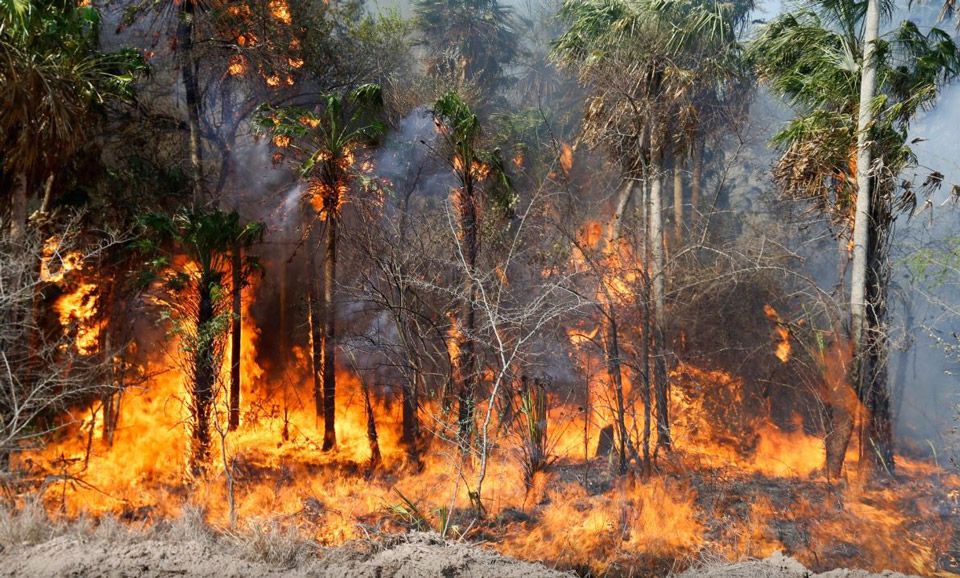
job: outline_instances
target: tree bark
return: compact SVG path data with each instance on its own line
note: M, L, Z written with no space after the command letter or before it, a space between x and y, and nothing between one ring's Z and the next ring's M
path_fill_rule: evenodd
M11 239L16 240L22 238L26 231L27 219L27 206L28 202L27 189L27 178L23 173L19 173L14 176L14 184L12 200L9 233Z
M621 476L627 472L627 459L626 450L628 434L625 422L625 409L618 337L614 306L610 303L607 310L605 345L609 375L611 379L616 401L617 425L619 444L617 448L618 454L618 470Z
M698 138L694 148L692 169L691 176L691 209L694 220L698 215L701 194L702 180L702 169L704 153L704 143L702 138Z
M231 352L231 364L229 398L229 430L234 430L239 426L240 418L241 383L241 348L242 326L241 318L242 310L241 294L242 288L242 258L241 251L238 246L233 252L231 265L232 275L232 287Z
M210 442L210 412L213 399L214 384L216 368L214 366L214 345L210 337L203 335L209 332L209 325L214 317L214 308L212 290L215 280L210 275L203 275L200 281L196 328L199 341L194 361L193 409L193 430L194 448L192 458L192 467L194 474L198 474L209 458Z
M204 200L204 194L202 160L201 129L200 123L201 113L200 91L198 81L198 68L194 53L194 44L196 0L182 0L179 6L179 20L177 28L177 55L183 83L188 115L189 139L189 164L191 173L193 210L199 210Z
M669 385L666 372L663 324L664 320L664 278L665 260L663 230L663 205L662 201L663 161L663 150L659 136L653 136L651 140L651 158L649 168L651 181L649 243L652 260L651 267L651 299L653 307L652 321L653 333L653 354L657 416L657 450L671 451L672 445L669 421Z
M478 360L475 340L476 324L476 313L474 304L476 288L474 279L479 248L478 239L477 202L469 170L467 168L464 187L458 192L457 205L462 250L465 269L463 281L463 300L460 318L458 378L458 432L463 450L470 448L475 423L475 399L478 386Z
M891 400L888 375L889 340L887 322L887 296L889 284L887 244L890 231L886 224L892 221L892 217L885 203L876 195L872 202L870 219L873 225L868 246L868 259L864 334L862 338L862 358L859 366L863 372L858 392L865 414L861 429L860 465L861 475L867 478L876 475L892 476L895 471L891 409Z
M324 278L323 328L323 347L322 370L324 422L324 440L322 448L325 451L332 449L336 444L335 416L336 404L335 399L336 391L335 344L336 335L335 330L336 304L335 296L336 286L336 268L337 254L336 250L338 218L331 210L327 210L325 233Z
M317 279L317 270L311 258L310 275L310 286L308 292L308 308L311 362L315 403L315 412L318 420L324 415L323 370L322 372L323 344L322 324L320 319L322 310L319 283Z
M674 242L675 246L679 246L682 241L683 217L684 213L683 208L683 174L684 166L683 159L678 155L674 159L673 176L673 206L674 228Z

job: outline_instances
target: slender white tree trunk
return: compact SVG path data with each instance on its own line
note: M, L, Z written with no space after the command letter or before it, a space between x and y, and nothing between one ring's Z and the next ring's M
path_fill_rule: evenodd
M857 157L857 183L858 187L853 237L853 256L850 303L851 307L851 329L855 356L859 357L861 352L864 318L867 271L867 250L869 242L871 190L870 171L872 160L872 151L869 139L869 128L873 121L873 112L871 105L875 96L877 67L874 57L875 46L879 31L879 0L868 0L865 25L858 128Z
M669 384L666 372L664 334L663 328L665 311L664 302L664 282L665 260L663 229L663 147L659 138L653 137L651 141L651 157L649 167L651 183L649 203L649 243L652 262L650 265L651 288L654 370L656 386L657 426L657 449L672 450L672 443L669 421Z

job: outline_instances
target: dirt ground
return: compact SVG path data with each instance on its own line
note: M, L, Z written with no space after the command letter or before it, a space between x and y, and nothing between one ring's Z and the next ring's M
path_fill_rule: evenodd
M387 578L456 577L551 578L571 575L548 569L543 565L514 560L475 546L445 541L435 535L421 534L370 544L357 543L336 548L319 549L304 556L297 554L294 547L277 544L253 544L247 539L236 544L228 538L189 538L177 540L154 537L109 539L72 534L59 536L32 546L9 548L0 555L0 577L44 578L51 577L123 578L131 577L152 578L179 576L211 578L272 577L297 578Z
M32 545L8 546L0 554L0 577L46 578L57 577L123 578L138 577L158 578L176 576L222 578L257 576L295 578L388 578L453 577L552 578L573 575L550 569L540 564L518 561L476 546L446 541L433 534L410 534L379 542L356 542L341 547L319 549L294 542L287 538L262 534L258 538L203 535L162 535L150 533L139 536L128 533L68 533ZM837 570L814 575L792 558L775 554L768 559L728 564L710 564L684 572L679 578L901 578L905 575L894 573L873 574L854 570Z

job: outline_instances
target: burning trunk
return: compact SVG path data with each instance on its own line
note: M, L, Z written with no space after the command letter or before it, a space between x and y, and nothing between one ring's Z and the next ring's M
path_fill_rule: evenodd
M241 374L241 346L242 328L241 317L242 313L241 302L242 278L242 255L239 247L234 249L232 256L232 283L231 287L232 297L231 344L231 363L229 401L229 429L234 430L239 426L240 416Z
M179 20L177 30L178 60L184 87L184 95L188 113L190 166L194 209L198 209L203 201L203 181L200 114L200 92L197 75L197 63L194 57L193 42L195 27L196 8L195 0L183 0L179 6Z
M192 407L194 448L191 460L191 466L194 474L199 473L203 464L208 461L210 445L210 418L216 375L216 369L214 349L215 345L210 325L214 317L213 287L217 282L216 275L203 275L200 281L199 298L196 321L196 334L197 344L194 356L194 378Z
M862 472L868 476L879 474L893 475L894 469L893 441L888 368L889 339L887 333L887 289L889 281L887 258L887 243L891 218L882 199L877 195L871 205L871 229L868 246L869 256L867 273L865 325L860 354L856 364L862 371L862 379L857 382L859 386L859 397L865 412L860 438L860 464Z
M625 423L625 409L619 347L616 321L612 303L607 311L605 345L608 369L615 395L617 416L617 427L619 442L617 449L618 453L618 470L621 475L625 474L627 470L627 464L626 447L628 439L627 429Z
M325 452L336 446L335 413L336 408L335 329L336 303L335 299L337 254L336 250L338 219L332 211L327 211L325 227L324 286L322 332L323 341L322 374L324 423L324 439L322 448Z
M418 408L418 382L420 378L419 370L414 370L413 375L404 380L402 391L402 423L401 442L406 449L408 456L415 462L419 462L418 441L419 437Z
M664 317L664 273L665 261L663 231L662 179L663 150L659 137L652 137L651 142L652 151L649 169L651 179L649 221L649 241L651 258L651 298L652 304L653 354L657 416L657 451L661 448L669 452L672 447L669 419L669 386L666 368L663 325Z
M324 405L322 361L323 357L323 341L321 321L322 302L316 268L311 257L310 276L310 285L307 296L308 302L310 359L315 403L315 412L318 419L324 415Z
M469 168L465 170L466 177L464 186L459 192L457 202L462 258L464 262L463 293L459 333L458 390L458 432L463 450L469 448L475 424L475 400L477 385L477 353L474 339L476 326L476 314L474 306L475 288L475 269L479 246L478 240L476 200Z
M371 453L368 465L368 474L374 474L382 465L382 456L379 444L374 411L371 401L370 388L367 380L358 370L357 374L360 378L362 384L366 417L367 425L367 436L369 447Z

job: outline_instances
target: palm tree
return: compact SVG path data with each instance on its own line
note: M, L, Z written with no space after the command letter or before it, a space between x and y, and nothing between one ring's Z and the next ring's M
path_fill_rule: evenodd
M40 182L47 182L39 212L45 213L51 204L53 176L58 166L65 164L77 150L87 142L91 131L111 100L125 100L132 96L133 74L143 67L142 59L133 51L105 54L98 49L99 14L94 8L69 1L5 0L0 18L0 169L12 176L16 184L9 205L12 209L10 234L15 237L25 230L28 196Z
M455 367L458 403L458 430L461 446L465 451L469 448L475 427L475 412L476 396L479 385L479 369L475 304L478 278L477 265L480 249L481 207L485 200L504 208L511 203L510 186L498 151L487 152L481 149L481 127L479 119L457 93L449 92L435 102L432 111L445 148L446 157L456 176L459 186L455 188L453 200L458 230L458 256L463 269L461 313L457 321L458 337L457 348L459 352Z
M139 244L140 249L150 256L149 269L143 272L141 283L148 284L158 279L175 296L169 300L167 315L174 322L173 331L181 337L181 349L185 355L185 368L192 381L186 386L191 395L190 408L194 444L191 456L192 469L196 474L209 459L211 412L216 393L217 374L222 354L222 345L232 317L224 288L224 279L232 265L233 256L239 250L245 250L262 241L266 226L256 221L242 226L237 212L226 213L222 211L196 212L188 210L176 213L173 217L161 214L144 217L141 222L145 234ZM248 254L240 263L241 279L246 278L259 268L259 262ZM189 260L190 266L177 266L176 255L185 255Z
M570 26L555 42L554 55L561 66L576 72L581 82L590 90L582 135L588 144L604 146L621 163L625 180L643 179L650 184L647 246L651 255L650 292L658 425L658 448L672 448L668 411L668 381L665 362L664 339L665 306L664 302L663 191L664 158L670 150L677 154L690 149L691 138L698 130L697 98L705 91L720 91L740 70L737 31L746 13L728 3L681 0L565 0L559 14ZM623 187L612 229L619 227L619 216L634 194L632 186ZM608 351L612 381L618 383L619 365L615 352ZM607 344L617 343L611 335Z
M903 171L916 163L908 141L909 124L918 112L933 106L941 89L960 74L960 51L947 33L935 28L924 34L913 22L905 21L872 43L868 41L874 9L854 0L820 0L807 3L801 11L782 15L763 27L750 50L762 78L796 109L795 118L774 136L774 141L783 151L774 175L785 196L810 201L834 222L838 236L848 236L851 221L854 225L855 275L851 296L851 334L856 347L850 382L868 416L861 422L861 463L866 471L893 471L893 446L886 361L886 295L889 278L888 245L897 214L916 203L916 193L898 179ZM831 404L832 422L826 444L827 474L839 478L854 423L850 409L835 399ZM869 74L870 67L875 67L876 94L869 102Z
M505 68L509 66L517 56L519 48L519 35L512 8L503 4L498 0L417 0L414 5L415 23L423 35L423 41L430 49L429 69L433 74L452 77L455 87L462 88L465 82L472 81L488 94L496 90L502 82Z
M335 415L336 375L336 275L338 234L343 205L347 200L355 174L355 150L381 135L385 128L381 122L371 119L371 115L382 107L382 89L376 84L364 84L344 95L328 94L322 100L324 109L319 113L295 107L275 109L266 105L260 108L258 130L271 133L274 144L283 148L290 148L301 161L298 172L307 182L304 199L312 205L322 227L324 239L323 278L323 301L320 324L311 323L312 330L319 329L321 336L313 335L314 343L322 342L322 392L315 391L318 415L322 410L324 418L324 452L336 446Z

